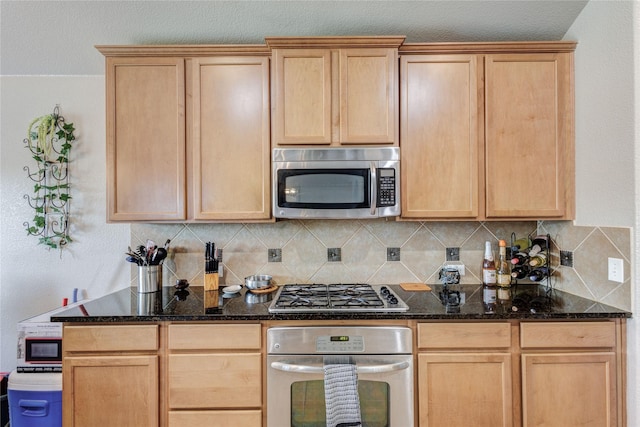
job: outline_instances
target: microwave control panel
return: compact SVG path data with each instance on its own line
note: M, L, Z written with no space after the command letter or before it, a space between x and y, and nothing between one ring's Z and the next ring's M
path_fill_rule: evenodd
M396 203L396 183L395 170L393 169L381 168L376 172L378 173L377 192L377 206L394 206Z

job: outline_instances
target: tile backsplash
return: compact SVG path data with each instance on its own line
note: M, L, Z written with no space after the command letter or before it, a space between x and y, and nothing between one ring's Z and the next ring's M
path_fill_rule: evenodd
M557 289L626 310L631 311L631 252L632 230L628 228L574 226L571 221L544 221L539 223L539 232L549 234L553 242L551 251L554 286ZM622 284L608 280L608 257L622 259L624 275ZM573 256L571 267L560 265L560 251L571 251Z
M437 283L439 270L447 258L447 249L458 248L460 261L465 264L466 272L461 283L480 283L480 269L485 240L492 241L497 255L497 240L502 239L509 241L513 232L518 237L539 233L549 233L554 243L552 247L552 262L554 286L559 289L624 309L630 310L630 228L575 227L569 221L543 222L406 222L381 220L289 220L263 224L131 224L131 247L144 244L148 238L162 244L167 238L171 239L169 254L163 269L165 285L174 283L177 278L188 279L192 285L203 285L204 243L211 240L223 250L224 276L220 283L231 284L242 283L246 276L254 274L270 274L277 284L292 283L365 282L375 284L410 282ZM624 284L607 281L607 256L624 259ZM573 251L573 267L560 266L559 250ZM136 281L137 269L132 268L132 284ZM280 262L273 262L274 250L279 254ZM334 257L339 249L339 261Z

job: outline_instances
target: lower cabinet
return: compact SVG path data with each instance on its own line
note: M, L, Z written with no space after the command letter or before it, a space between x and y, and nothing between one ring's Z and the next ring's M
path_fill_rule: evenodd
M551 427L584 426L591 427L626 427L624 381L625 375L624 320L600 320L596 321L530 321L417 323L418 367L418 407L420 427L494 426Z
M63 390L63 426L68 427L93 427L107 425L123 427L157 427L159 422L159 404L158 325L124 325L122 326L65 326L64 331Z
M511 345L511 327L509 323L419 323L417 329L418 353L418 397L419 427L466 427L470 425L478 427L507 427L513 425Z
M168 365L167 369L168 427L208 426L262 427L262 375L261 328L259 324L171 324L168 328Z
M606 427L625 427L625 321L621 319L586 321L528 321L524 320L436 321L410 323L416 330L417 427L565 427L569 426ZM154 324L65 324L63 335L63 427L92 427L105 425L123 427L266 427L264 390L265 366L261 324L161 322Z
M623 426L625 422L618 418L618 410L625 394L618 385L615 324L611 322L568 322L530 323L521 324L522 370L522 397L523 427L606 426Z

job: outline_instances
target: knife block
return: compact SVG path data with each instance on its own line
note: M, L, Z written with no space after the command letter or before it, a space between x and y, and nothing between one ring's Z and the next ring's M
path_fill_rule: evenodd
M221 296L217 290L213 291L205 291L203 297L204 295L204 309L206 314L218 312L221 307L220 300Z
M217 272L213 273L205 273L204 276L204 289L205 291L209 291L218 290L219 286L219 276Z

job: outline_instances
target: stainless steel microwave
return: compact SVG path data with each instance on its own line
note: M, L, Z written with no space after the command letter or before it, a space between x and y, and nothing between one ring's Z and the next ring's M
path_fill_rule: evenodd
M276 218L328 218L337 219L391 217L400 215L400 155L398 147L381 147L379 148L275 148L272 155L273 213Z

